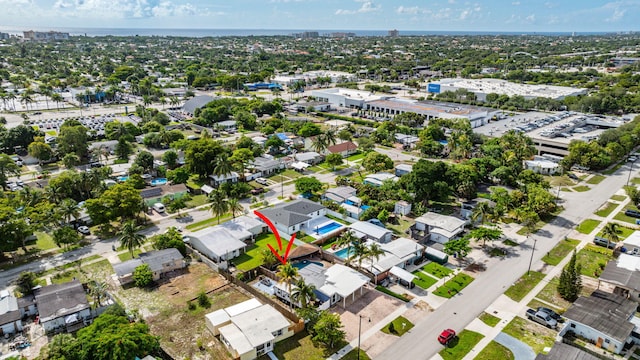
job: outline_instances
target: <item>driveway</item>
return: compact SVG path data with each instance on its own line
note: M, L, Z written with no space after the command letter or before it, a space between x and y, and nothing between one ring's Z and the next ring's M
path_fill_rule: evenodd
M535 360L536 356L535 352L531 348L531 347L517 339L501 331L493 340L506 347L512 351L515 360Z

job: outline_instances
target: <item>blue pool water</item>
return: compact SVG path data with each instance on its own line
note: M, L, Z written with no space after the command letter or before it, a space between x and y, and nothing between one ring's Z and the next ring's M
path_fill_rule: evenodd
M366 210L370 208L370 206L366 205L362 205L361 208L362 210Z
M167 179L165 178L156 178L158 179L154 179L151 181L151 185L154 186L161 185L165 185L167 183Z
M315 264L321 267L325 266L322 263L313 261L305 260L303 260L303 261L295 263L291 266L298 268L296 269L301 269L305 267L310 264Z
M335 230L343 226L344 225L339 224L335 222L331 222L321 227L316 229L316 232L321 235L323 235L330 232Z
M345 259L349 258L349 257L353 251L351 245L350 247L344 248L334 253L334 255L335 255L343 259Z
M129 176L119 176L121 177L117 177L117 180L120 182L124 182L128 180L129 178Z

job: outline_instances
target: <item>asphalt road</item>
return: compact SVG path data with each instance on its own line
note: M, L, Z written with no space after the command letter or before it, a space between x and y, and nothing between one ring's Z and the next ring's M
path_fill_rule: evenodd
M463 329L492 303L514 282L527 271L532 248L536 240L532 269L538 269L541 264L540 259L571 231L575 225L587 218L619 189L626 184L629 172L629 166L625 165L615 174L610 176L586 193L563 193L565 211L524 242L516 252L508 256L503 260L492 262L484 272L479 273L475 280L459 294L448 301L417 323L415 327L396 341L375 359L378 360L419 359L430 359L443 348L436 340L438 335L443 329L452 328L458 332ZM631 176L637 175L639 166L635 165Z

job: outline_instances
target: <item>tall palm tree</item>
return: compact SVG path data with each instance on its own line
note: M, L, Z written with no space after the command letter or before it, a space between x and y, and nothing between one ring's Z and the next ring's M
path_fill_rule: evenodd
M353 252L349 258L350 259L355 259L358 263L358 267L360 270L362 261L368 257L368 248L364 242L360 241L353 244L352 247Z
M480 221L481 224L489 220L489 217L492 212L492 210L488 202L481 202L476 205L471 214L471 219L473 223Z
M80 212L77 203L72 199L63 199L58 206L58 211L65 221L65 223L70 223L72 216L75 220L80 216Z
M348 230L344 232L343 232L340 237L339 236L335 242L335 246L339 248L345 246L349 246L353 243L354 243L358 240L356 236L354 235L352 231Z
M11 100L13 105L13 111L15 111L15 102L16 96L13 92L9 92L8 94L7 92L7 100Z
M29 105L34 102L30 92L28 91L26 91L22 93L20 100L20 102L24 104L27 110L29 110Z
M312 284L306 284L303 278L300 278L296 283L294 288L291 294L291 300L294 302L300 302L302 308L307 308L308 304L313 301L316 297L315 291L316 287Z
M241 214L244 210L244 208L237 198L232 197L227 200L228 207L232 214L232 217L235 219L236 212Z
M290 264L292 263L286 262L288 263L283 264L278 267L278 274L277 274L281 281L287 284L287 290L290 297L292 296L291 291L292 282L296 281L299 275L298 273L298 269ZM292 301L290 301L290 306L292 306Z
M102 307L102 301L107 298L107 283L103 281L97 281L93 281L88 284L89 290L89 294L93 299L94 303L93 304L94 307Z
M229 204L225 194L222 190L218 189L209 194L209 198L211 202L210 209L213 215L218 217L218 224L220 223L220 219L229 209Z
M220 177L229 174L233 171L233 164L229 160L227 153L221 153L216 157L215 162L215 166L213 170L213 174Z
M137 227L132 219L123 224L120 230L119 234L119 238L120 244L128 249L132 257L134 256L134 250L138 248L143 244L145 240L145 236L141 234L137 233Z
M328 146L337 144L336 143L336 138L335 131L330 129L328 129L324 134L325 141L327 145Z
M385 252L380 246L380 245L376 243L372 243L367 249L366 252L366 258L370 260L371 262L371 272L373 272L373 266L374 260L377 261L379 260L380 256L384 254Z
M63 101L63 97L58 93L55 93L55 92L51 94L51 100L55 102L56 104L57 110L59 110L59 103Z
M315 138L312 143L312 149L320 154L323 154L325 150L326 150L328 146L326 138L324 134L320 134L315 137Z
M619 234L620 235L622 231L617 223L610 222L603 228L602 232L602 236L607 239L607 247L608 249L610 245L610 241L611 242L617 243L620 238Z

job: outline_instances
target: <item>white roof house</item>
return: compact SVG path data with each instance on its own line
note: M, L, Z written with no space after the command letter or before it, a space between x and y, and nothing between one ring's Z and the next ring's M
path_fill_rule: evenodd
M385 243L391 241L392 231L365 221L357 221L348 226L352 229L357 237L361 238L365 237L380 243Z
M222 342L228 347L234 358L247 359L254 359L273 350L275 343L293 335L293 331L289 329L290 323L285 317L271 306L261 304L257 299L251 299L242 303L205 315L205 323L214 335L219 335Z
M251 238L252 234L248 231L242 229L230 230L220 226L212 227L197 231L192 234L190 242L195 249L209 258L217 262L231 259L240 255L241 251L246 248L246 243L239 238Z
M637 253L640 252L640 231L634 231L634 233L633 233L622 241L624 247L626 248L627 252L633 252ZM634 250L637 249L639 250Z
M559 164L549 160L526 160L524 162L525 168L533 171L539 174L548 175L557 173L561 171Z
M363 267L376 275L382 274L390 270L395 267L403 269L417 259L421 257L425 249L424 246L410 239L404 238L399 238L388 243L381 244L380 247L384 252L378 259L372 262L370 259L363 261Z
M377 173L375 174L371 174L366 176L363 181L365 184L369 184L375 186L382 186L383 182L391 180L392 181L398 181L399 178L393 174L387 173Z
M445 243L462 233L467 222L452 216L444 215L432 212L427 212L416 219L416 229L419 230L425 231L431 234L431 240L441 243Z

